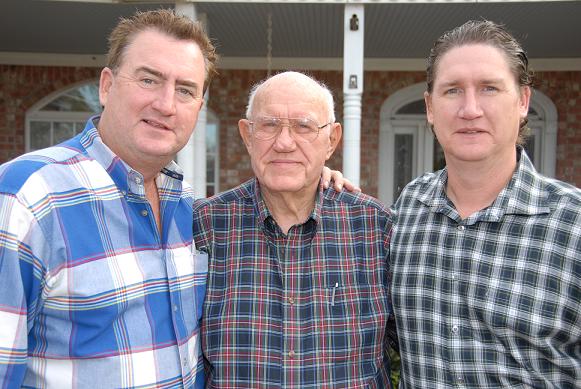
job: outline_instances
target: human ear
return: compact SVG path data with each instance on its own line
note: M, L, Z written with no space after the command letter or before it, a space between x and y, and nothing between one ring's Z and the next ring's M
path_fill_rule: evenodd
M245 119L240 119L238 122L238 126L240 135L246 147L248 152L250 153L252 146L252 137L249 120Z
M106 102L107 102L110 91L113 81L114 76L113 72L110 68L106 67L101 70L99 85L99 98L101 106L106 106Z
M331 128L329 136L329 142L326 156L326 160L328 160L332 155L339 143L342 136L342 127L340 123L332 123L330 124Z

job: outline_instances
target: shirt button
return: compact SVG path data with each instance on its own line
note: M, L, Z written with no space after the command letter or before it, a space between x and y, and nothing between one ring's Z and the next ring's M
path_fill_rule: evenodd
M141 213L142 216L144 217L148 216L148 211L146 210L142 210Z
M457 327L459 326L455 325L452 327L452 332L455 333L457 333L459 328Z
M137 175L134 179L134 182L139 185L142 183L142 178L138 176Z
M457 228L458 230L463 231L465 230L465 226L463 225L459 225Z
M176 312L178 311L178 306L177 305L173 305L173 311Z
M187 364L187 359L184 358L182 361L182 364L184 368L187 367L188 363Z
M293 305L295 302L295 301L294 297L290 296L289 298L288 296L288 300L289 304Z
M288 354L289 358L291 358L291 359L295 357L296 354L295 354L294 350L290 350Z

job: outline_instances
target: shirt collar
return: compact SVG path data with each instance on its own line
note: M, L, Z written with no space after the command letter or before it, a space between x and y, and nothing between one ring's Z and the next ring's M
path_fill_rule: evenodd
M544 187L542 176L537 172L525 151L521 146L517 146L517 167L506 187L502 189L492 205L474 215L482 220L497 221L506 214L512 214L531 215L547 213L550 211L548 201L548 194ZM445 189L448 177L447 167L435 173L435 179L428 183L427 187L418 199L434 212L445 213L446 206L450 205Z
M277 224L275 221L267 207L261 194L260 185L256 177L252 179L251 184L254 188L253 195L253 199L257 215L259 220L262 225L271 227ZM322 181L320 181L315 201L315 205L313 210L309 216L302 224L305 224L311 220L312 220L317 224L319 223L324 196Z
M102 140L97 129L100 116L94 116L89 119L81 136L81 143L89 156L97 162L109 173L115 184L123 194L131 193L140 196L145 196L143 181L143 175L130 167L127 163L120 159ZM183 173L180 167L173 161L172 161L159 172L166 176L179 181L183 181Z

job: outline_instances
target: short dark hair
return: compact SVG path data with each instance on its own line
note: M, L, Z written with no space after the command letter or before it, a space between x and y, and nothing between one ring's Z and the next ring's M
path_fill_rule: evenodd
M199 47L203 55L205 64L205 79L203 91L206 91L213 77L217 75L216 66L217 56L213 45L204 30L200 22L195 22L185 16L175 14L175 12L169 9L160 9L144 12L139 11L129 18L121 18L119 22L108 37L109 49L107 56L107 65L114 73L120 66L127 47L138 32L153 29L159 31L177 39L191 41L195 42Z

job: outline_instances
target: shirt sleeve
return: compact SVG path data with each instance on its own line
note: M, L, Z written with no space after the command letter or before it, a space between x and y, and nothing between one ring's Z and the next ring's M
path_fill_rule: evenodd
M32 234L32 230L36 224L30 211L18 201L14 195L1 193L0 198L0 388L19 388L24 378L27 366L29 324L33 322L31 314L37 307L42 276L44 269L33 253L31 246L27 241Z
M212 214L210 208L203 199L194 201L193 214L193 237L196 249L204 252L208 254L210 260L213 241L211 224Z

